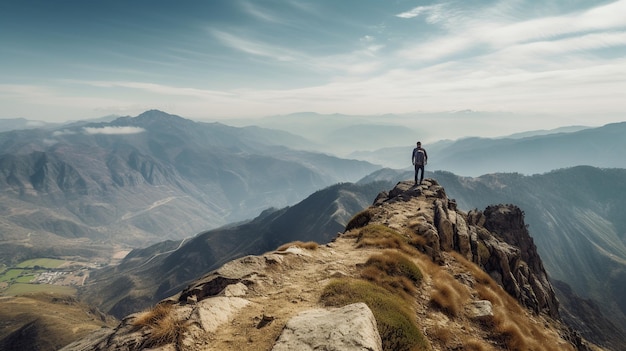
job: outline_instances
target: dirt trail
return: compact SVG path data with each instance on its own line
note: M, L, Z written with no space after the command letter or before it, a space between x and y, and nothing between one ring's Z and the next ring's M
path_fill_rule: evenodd
M266 286L254 286L245 298L253 303L241 310L231 323L224 325L206 341L206 350L270 350L288 320L302 311L322 307L319 303L319 297L324 287L332 277L355 275L357 265L365 262L369 256L380 251L375 249L356 249L354 238L338 238L335 242L319 247L315 250L304 250L301 255L289 254L284 255L285 260L277 268L276 274L272 274L269 278L272 282Z

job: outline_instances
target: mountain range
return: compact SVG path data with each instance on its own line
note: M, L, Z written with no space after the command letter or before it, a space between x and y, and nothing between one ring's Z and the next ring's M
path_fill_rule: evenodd
M626 150L626 141L623 137L626 133L626 121L598 127L580 127L562 128L551 131L538 131L498 138L487 138L471 137L454 140L445 140L423 145L429 155L428 168L432 170L444 170L459 175L476 177L481 175L493 173L519 173L528 175L545 173L557 169L585 165L603 168L626 168L626 160L623 156L623 150ZM389 147L371 151L361 151L350 153L349 157L365 160L391 168L400 169L411 167L410 157L414 142L402 147Z
M355 181L380 167L363 161L343 159L320 153L293 150L282 145L299 143L302 139L289 133L255 127L237 128L217 123L196 122L152 109L136 117L120 117L110 122L74 123L56 128L17 130L0 133L0 238L2 242L0 256L7 263L31 257L61 256L110 257L117 251L144 246L169 239L181 239L205 230L254 217L269 207L282 207L296 203L315 191L339 182Z

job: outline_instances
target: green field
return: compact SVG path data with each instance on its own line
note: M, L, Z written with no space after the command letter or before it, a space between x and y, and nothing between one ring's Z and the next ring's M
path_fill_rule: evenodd
M38 266L44 268L57 268L67 261L57 259L41 258L33 259L23 261L15 267L22 268L32 268Z
M0 282L9 282L16 278L25 271L21 269L10 269L8 270L2 274L0 274Z
M25 274L19 277L14 281L17 283L28 283L32 281L36 276L36 274L34 273L28 273L30 274Z
M15 283L10 286L4 293L4 295L21 295L31 293L37 293L41 292L46 293L51 293L63 295L75 295L77 290L73 287L52 285L46 284L37 284Z

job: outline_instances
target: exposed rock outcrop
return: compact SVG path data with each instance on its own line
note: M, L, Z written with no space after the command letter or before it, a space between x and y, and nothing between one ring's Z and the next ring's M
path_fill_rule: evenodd
M388 196L379 195L375 203L380 205L374 210L383 223L399 228L408 225L407 221L396 222L400 212L417 210L416 222L413 226L415 231L427 240L422 250L431 256L435 262L442 262L442 252L456 251L485 270L510 294L519 300L521 304L538 313L543 312L558 319L558 302L533 241L524 223L523 212L516 205L496 205L487 207L484 211L474 210L466 214L456 209L456 201L448 198L443 188L434 180L428 179L424 181L426 186L415 187L413 182L407 181L398 183ZM422 197L426 200L424 204L427 208L412 209L395 203L408 201L416 197Z

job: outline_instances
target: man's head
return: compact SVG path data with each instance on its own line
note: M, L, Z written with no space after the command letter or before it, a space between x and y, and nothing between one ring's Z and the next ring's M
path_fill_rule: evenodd
M416 147L421 147L421 143L419 140L416 145L418 146Z

